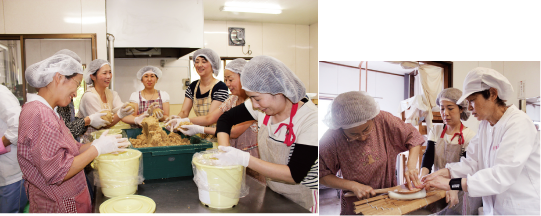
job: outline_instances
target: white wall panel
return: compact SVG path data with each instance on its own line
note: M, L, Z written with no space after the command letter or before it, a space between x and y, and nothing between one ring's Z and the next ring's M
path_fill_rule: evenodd
M281 61L290 69L295 73L295 25L289 24L283 24L263 23L263 55L268 55L273 57Z
M229 43L227 39L228 34L222 37L226 38L227 52L227 56L232 57L252 57L260 55L263 53L262 48L263 39L262 30L262 23L243 22L227 21L227 26L224 31L228 32L228 27L241 27L245 28L245 38L246 44L244 47L244 54L241 46L229 46ZM252 55L245 55L248 51L248 45L250 45L250 50L252 51Z
M81 24L76 20L80 21L81 15L81 1L57 0L40 1L30 0L3 0L4 5L5 31L6 34L46 34L55 33L59 34L66 33L81 33Z
M0 0L0 21L1 19L0 24L0 34L5 34L5 28L4 11L3 1L5 0Z
M107 59L106 25L105 20L106 20L105 13L105 0L81 0L82 8L81 6L82 14L82 26L81 33L96 33L97 48L98 46L97 54L97 58L102 59Z
M359 89L359 71L358 69L340 66L333 66L338 69L337 72L337 79L338 77L337 84L337 94L340 94L345 92L354 91L358 91Z
M337 78L338 71L337 73L338 69L333 65L325 63L319 63L319 75L321 82L319 86L319 93L338 94L338 87L337 89L338 83L338 76Z
M226 21L213 21L205 20L204 31L204 47L209 48L215 51L221 56L227 56L227 48L228 44L227 37L228 34Z
M310 81L310 70L309 63L310 59L309 46L309 25L296 25L295 48L295 70L294 68L295 73L301 80L304 84L307 92L314 93L318 93L309 91Z
M380 109L391 113L396 116L401 118L401 115L399 111L399 107L400 101L405 100L403 99L404 91L404 78L401 76L391 75L380 73L375 73L376 77L375 81L369 80L369 83L374 83L376 90L376 101L380 104Z
M310 83L309 92L318 92L319 81L318 76L319 78L318 61L318 23L310 25L310 61L309 65L310 69Z
M115 90L119 95L122 101L123 102L127 102L132 92L138 91L144 89L144 85L142 84L140 80L137 80L136 74L139 69L143 67L148 65L148 59L115 59L115 77L114 82ZM161 83L161 80L157 81Z

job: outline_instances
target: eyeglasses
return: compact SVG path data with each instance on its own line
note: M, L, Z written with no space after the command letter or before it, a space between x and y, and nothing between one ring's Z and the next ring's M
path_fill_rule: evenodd
M350 142L355 141L360 139L362 140L366 139L374 129L374 124L372 120L369 120L368 125L361 133L361 135L353 138L349 138L345 133L343 129L342 128L342 133L343 135L349 143Z
M76 80L72 78L73 79L69 79L72 80L76 83L77 89L78 92L80 90L82 81L81 82L77 82Z

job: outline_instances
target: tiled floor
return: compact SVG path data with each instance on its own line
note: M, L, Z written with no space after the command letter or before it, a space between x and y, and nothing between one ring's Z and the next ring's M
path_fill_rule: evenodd
M339 215L340 213L340 200L338 196L338 193L336 189L326 188L328 189L320 189L319 191L320 207L319 205L320 211L320 215Z

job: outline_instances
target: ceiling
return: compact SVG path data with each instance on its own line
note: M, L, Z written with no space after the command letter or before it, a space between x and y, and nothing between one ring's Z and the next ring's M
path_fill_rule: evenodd
M204 8L204 20L227 21L257 22L268 23L294 24L305 25L310 25L318 22L318 0L203 0ZM236 12L232 12L220 11L220 8L224 6L226 2L243 5L258 4L267 4L279 6L282 10L282 14L267 14Z
M395 64L383 61L368 61L368 69L376 70L386 72L403 75L404 74L409 73L413 71L413 69L404 69L399 65L401 64ZM358 67L361 61L330 61L332 62L340 64ZM363 63L363 68L365 67L365 63Z

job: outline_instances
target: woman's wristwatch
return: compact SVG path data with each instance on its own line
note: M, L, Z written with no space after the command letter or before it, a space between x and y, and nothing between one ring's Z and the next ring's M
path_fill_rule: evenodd
M462 184L461 186L462 178L454 178L449 181L449 185L451 190L462 190Z

